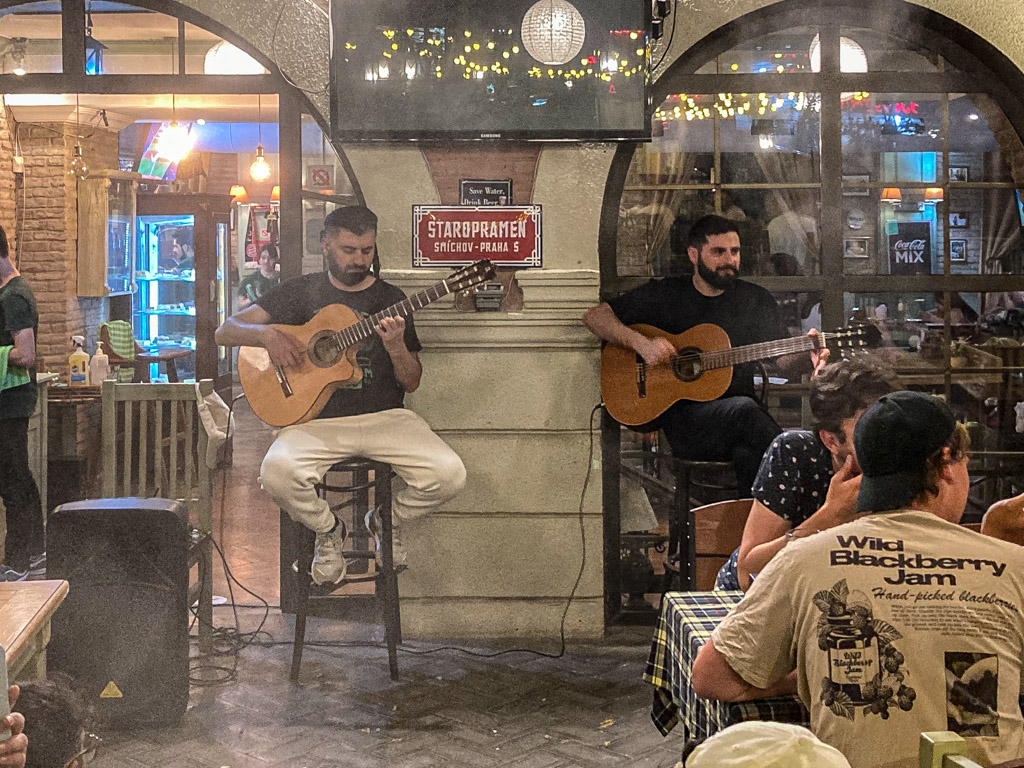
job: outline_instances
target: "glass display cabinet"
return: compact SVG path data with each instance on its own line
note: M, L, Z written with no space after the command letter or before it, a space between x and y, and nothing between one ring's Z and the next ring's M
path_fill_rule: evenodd
M217 390L226 400L231 395L231 356L214 343L214 331L227 316L230 294L228 278L230 195L139 195L137 203L135 277L136 290L133 304L132 321L135 336L139 344L151 354L181 350L191 353L176 360L179 380L213 379ZM152 370L152 381L162 381L157 370Z
M132 289L132 261L133 245L132 234L136 212L136 192L139 174L112 170L91 171L89 177L79 182L78 203L78 295L97 297L126 294Z

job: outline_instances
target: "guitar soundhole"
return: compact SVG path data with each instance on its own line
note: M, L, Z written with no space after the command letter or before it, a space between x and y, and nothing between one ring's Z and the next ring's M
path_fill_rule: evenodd
M340 359L343 353L339 348L334 336L331 332L325 330L318 333L311 338L308 347L308 355L311 362L319 368L329 368L335 365Z
M693 347L679 349L678 355L673 359L672 366L673 374L682 381L687 382L692 382L699 378L703 372L700 359L700 349Z

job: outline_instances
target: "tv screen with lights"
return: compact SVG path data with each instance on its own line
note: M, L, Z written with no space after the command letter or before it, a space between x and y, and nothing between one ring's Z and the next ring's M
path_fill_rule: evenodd
M345 0L331 0L332 43L331 88L334 134L339 141L558 140L636 140L650 138L651 112L650 77L651 0Z

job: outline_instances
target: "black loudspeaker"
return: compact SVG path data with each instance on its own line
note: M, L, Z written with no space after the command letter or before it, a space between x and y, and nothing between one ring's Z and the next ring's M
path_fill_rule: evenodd
M60 505L49 517L47 525L47 579L66 579L70 585L69 595L53 616L47 656L48 669L70 674L100 720L113 725L161 725L176 722L186 710L189 690L188 600L188 510L182 503L163 499L127 498L90 500Z

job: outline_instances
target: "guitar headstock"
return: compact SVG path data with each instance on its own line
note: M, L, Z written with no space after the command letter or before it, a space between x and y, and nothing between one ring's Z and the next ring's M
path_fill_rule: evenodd
M452 292L464 291L494 278L496 270L491 261L484 259L459 269L450 276L445 281Z
M830 348L835 348L841 351L848 350L852 351L874 347L879 345L882 338L880 330L874 325L869 323L863 323L838 330L833 334L829 334L827 343Z

